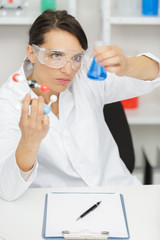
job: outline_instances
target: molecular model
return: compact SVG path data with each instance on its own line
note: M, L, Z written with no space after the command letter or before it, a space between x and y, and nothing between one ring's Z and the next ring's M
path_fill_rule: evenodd
M41 85L40 85L34 80L30 80L26 82L28 82L29 87L34 88L40 88L40 89L43 93L47 93L50 89L48 85L49 84L44 83ZM15 73L12 77L13 81L17 82L21 82L26 81L26 80L24 76L17 73Z
M42 91L41 92L45 93L49 92L50 89L48 84L44 83L40 85L34 80L31 80L27 81L27 82L30 88L38 88ZM52 95L50 96L50 100L49 104L46 105L45 103L44 108L44 114L49 114L50 110L51 112L51 107L50 107L52 103L57 101L57 97L56 95ZM21 82L26 81L26 80L24 76L17 73L15 73L12 77L13 81L16 82Z

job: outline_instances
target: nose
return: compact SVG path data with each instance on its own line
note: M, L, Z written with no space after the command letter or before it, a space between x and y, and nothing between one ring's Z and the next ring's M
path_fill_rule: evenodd
M62 72L68 74L66 75L70 75L72 72L73 71L72 64L71 60L68 60L66 63L61 69Z

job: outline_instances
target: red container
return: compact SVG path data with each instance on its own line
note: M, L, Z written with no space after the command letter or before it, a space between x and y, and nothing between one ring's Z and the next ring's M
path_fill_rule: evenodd
M121 102L124 109L133 109L138 107L138 97L134 97L136 98L126 99L128 100L122 100Z

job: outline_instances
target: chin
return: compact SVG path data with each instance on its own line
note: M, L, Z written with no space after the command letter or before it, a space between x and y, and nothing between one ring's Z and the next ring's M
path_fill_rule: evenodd
M60 86L55 89L52 90L58 93L64 92L69 86Z

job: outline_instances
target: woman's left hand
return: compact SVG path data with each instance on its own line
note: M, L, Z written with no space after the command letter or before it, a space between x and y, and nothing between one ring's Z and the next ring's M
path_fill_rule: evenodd
M117 46L108 45L95 49L94 52L95 60L102 66L104 66L104 69L109 72L114 73L119 76L122 76L127 75L128 69L129 68L128 59L124 54L121 48Z

